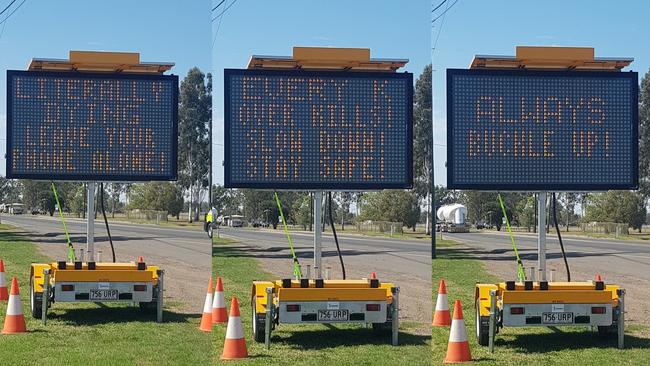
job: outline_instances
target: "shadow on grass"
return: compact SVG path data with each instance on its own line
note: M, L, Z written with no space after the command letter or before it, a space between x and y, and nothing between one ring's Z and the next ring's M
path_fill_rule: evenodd
M588 331L588 330L582 332L572 331L566 332L561 330L557 330L551 333L537 334L526 334L514 335L514 340L506 340L497 336L495 343L495 347L509 347L517 350L523 353L544 353L568 350L576 350L592 348L604 349L605 348L616 349L618 345L616 336L614 335L607 337L599 336L597 332ZM650 339L625 334L625 349L650 349Z
M143 312L136 306L103 306L77 308L57 309L55 308L48 313L48 319L62 321L69 325L80 326L89 326L101 324L111 324L135 322L156 322L156 314L151 312ZM163 313L163 323L189 323L191 319L201 318L201 314L187 314L164 310Z
M326 329L310 330L294 330L287 336L272 333L271 343L286 343L292 347L307 350L319 350L347 346L386 345L391 345L391 337L389 332L382 334L378 334L369 328L362 328L360 325L359 329L330 327ZM427 344L431 337L426 335L418 335L400 332L399 335L399 346L422 346ZM282 326L279 326L278 330L282 330Z

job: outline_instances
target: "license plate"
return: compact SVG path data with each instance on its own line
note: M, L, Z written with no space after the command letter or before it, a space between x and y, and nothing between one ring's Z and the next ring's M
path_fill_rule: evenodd
M99 301L108 300L118 300L119 296L118 291L117 289L94 289L89 291L89 300L95 300Z
M574 324L574 314L570 312L559 312L551 313L545 312L547 313L543 313L542 320L542 324Z
M317 317L318 321L328 322L343 321L347 321L349 317L349 310L318 310L318 314Z

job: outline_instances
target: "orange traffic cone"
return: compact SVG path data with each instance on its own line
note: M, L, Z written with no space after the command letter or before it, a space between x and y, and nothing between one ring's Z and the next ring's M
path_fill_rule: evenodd
M595 276L595 277L594 281L598 282L602 282L603 280L600 274L598 272Z
M214 297L212 305L212 323L215 324L222 323L220 324L227 323L228 319L226 310L223 286L221 277L217 277L217 282L214 294Z
M444 361L446 363L458 363L471 361L471 357L467 335L465 325L463 318L462 308L460 300L456 300L455 302L453 318L446 357Z
M212 289L212 278L210 277L205 300L202 317L199 329L206 332L212 332L212 304L213 300Z
M144 261L143 256L138 256L137 261L137 263L143 263Z
M11 291L7 308L5 321L3 330L2 331L3 334L10 334L27 332L19 292L18 283L16 277L13 277Z
M223 352L220 359L224 360L242 359L248 357L244 335L237 298L233 296L231 306Z
M452 323L449 308L447 295L446 290L445 282L441 279L440 281L438 294L436 304L435 311L432 324L434 326L450 326Z
M0 259L0 301L6 301L10 298L9 297L6 280L4 267L4 263L2 259Z
M377 279L377 275L376 272L372 271L374 272L371 272L371 274L370 278L373 279Z

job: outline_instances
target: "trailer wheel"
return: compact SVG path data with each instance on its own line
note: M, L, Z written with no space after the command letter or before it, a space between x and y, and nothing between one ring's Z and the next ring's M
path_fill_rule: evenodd
M256 309L255 297L252 297L251 301L252 311L252 322L253 338L255 342L260 343L265 343L265 315L257 314Z
M598 335L601 337L612 337L612 336L617 334L618 332L618 327L615 323L609 326L598 326Z
M153 287L153 292L152 301L148 302L139 302L139 307L141 312L148 314L155 313L157 310L157 308L158 286Z
M37 319L41 319L42 315L42 292L40 296L36 295L38 294L34 291L34 280L33 275L30 279L30 311L33 318Z
M489 342L489 323L490 317L480 316L480 300L476 300L476 315L475 319L476 327L475 325L476 331L476 335L478 344L482 346L488 346Z

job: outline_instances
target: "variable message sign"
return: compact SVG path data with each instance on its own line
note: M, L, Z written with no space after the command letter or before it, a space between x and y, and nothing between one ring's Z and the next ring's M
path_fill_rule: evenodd
M638 185L638 77L636 72L558 72L515 70L466 70L448 69L447 74L447 187L455 189L578 191L617 189L635 189Z
M175 180L177 176L177 144L178 76L172 75L99 74L70 72L7 71L7 178L18 178L60 180L119 181Z
M292 189L339 189L350 190L396 188L410 188L412 184L412 73L321 72L265 70L225 70L225 186L243 188Z

